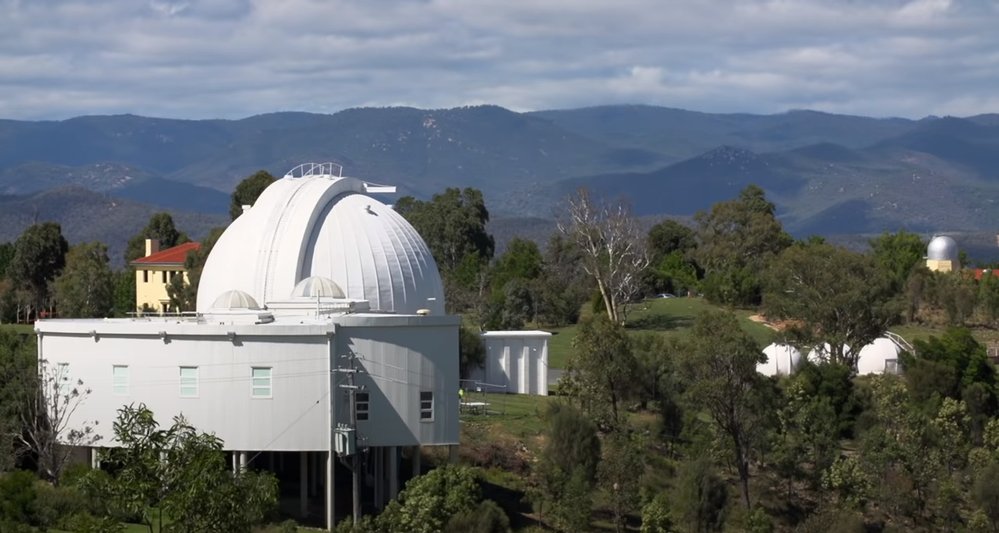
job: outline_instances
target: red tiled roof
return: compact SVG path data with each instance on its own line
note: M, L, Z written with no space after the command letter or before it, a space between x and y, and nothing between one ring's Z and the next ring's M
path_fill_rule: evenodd
M166 264L170 264L183 265L189 253L200 248L200 243L196 242L189 242L165 249L151 255L134 260L131 264L155 264L159 265Z
M973 269L973 276L976 281L980 281L982 278L985 272L990 272L995 277L999 277L999 269L992 269L991 271L987 269Z

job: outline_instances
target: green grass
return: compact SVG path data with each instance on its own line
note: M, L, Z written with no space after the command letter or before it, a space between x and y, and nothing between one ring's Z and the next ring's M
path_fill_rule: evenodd
M630 305L626 323L629 333L654 332L670 335L685 335L699 314L709 310L719 310L723 308L709 303L702 298L685 298L653 299ZM578 326L572 325L567 327L548 330L554 334L549 341L549 367L563 369L572 350L572 342L578 332ZM772 342L774 331L759 323L751 321L748 317L755 313L747 310L735 310L742 329L752 336L762 347Z
M13 331L17 333L32 334L34 333L34 324L7 324L0 324L0 331L5 330Z
M520 394L486 393L467 392L466 401L482 401L488 403L485 414L462 413L461 418L463 423L493 427L502 427L504 432L521 439L534 437L541 433L543 425L541 415L552 397Z

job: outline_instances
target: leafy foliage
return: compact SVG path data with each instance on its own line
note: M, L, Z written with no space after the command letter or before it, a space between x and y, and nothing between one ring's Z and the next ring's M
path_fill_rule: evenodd
M232 194L229 209L230 218L234 220L239 217L242 212L242 205L253 205L257 199L269 185L275 181L275 178L268 172L264 170L259 170L241 181L235 188Z
M68 250L68 243L62 235L60 225L49 222L34 225L25 230L15 243L14 254L7 268L7 275L15 288L25 291L27 304L37 310L44 308L49 302L49 288L51 283L61 272L65 264L65 257Z
M407 482L405 488L377 519L378 528L387 531L406 531L416 533L435 533L443 530L446 524L456 516L465 514L475 509L479 499L479 490L474 474L466 467L444 465Z
M582 321L573 344L574 351L569 359L566 371L568 377L574 384L585 411L601 423L614 427L620 423L622 403L632 394L637 376L638 367L630 341L623 326L612 321L606 315L600 314Z
M60 314L64 317L85 318L94 318L107 317L112 309L114 297L114 276L110 268L106 245L94 242L77 245L69 249L64 270L54 281L54 294Z
M170 213L160 212L152 215L147 224L140 232L129 239L124 256L126 264L145 255L145 239L155 239L159 241L160 249L167 249L191 240L186 234L178 230Z

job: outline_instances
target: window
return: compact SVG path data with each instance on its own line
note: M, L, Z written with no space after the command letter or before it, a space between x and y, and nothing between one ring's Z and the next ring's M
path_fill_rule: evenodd
M143 281L144 283L148 283L149 281L149 272L148 270L144 270L142 271L143 275Z
M167 271L162 271L162 281L164 284L168 282L167 275Z
M434 413L433 391L420 391L420 417L421 421L432 421Z
M58 384L58 394L63 395L69 394L72 389L72 385L70 381L70 372L68 363L58 363L57 366L56 380Z
M199 393L199 372L198 367L189 367L181 366L179 370L180 380L180 397L187 397L185 398L197 397Z
M112 370L112 391L114 395L128 395L129 391L129 368L125 365L113 365Z
M368 420L369 410L369 393L365 392L356 392L355 402L356 416L358 421Z
M272 397L272 369L269 367L252 367L251 371L252 385L252 397L257 398L268 398Z

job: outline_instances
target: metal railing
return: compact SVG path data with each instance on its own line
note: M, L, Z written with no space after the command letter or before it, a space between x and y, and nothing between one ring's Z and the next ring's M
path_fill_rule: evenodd
M301 164L288 171L284 177L287 178L300 178L314 176L342 177L343 168L340 164L332 162L314 163L310 162Z

